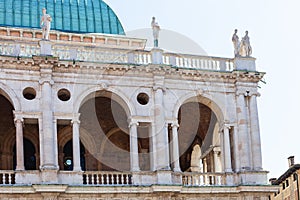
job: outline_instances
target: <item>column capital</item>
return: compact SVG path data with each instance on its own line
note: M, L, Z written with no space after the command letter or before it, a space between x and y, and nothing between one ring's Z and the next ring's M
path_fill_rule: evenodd
M254 93L250 93L251 98L252 96L256 97L260 97L262 95L258 92L252 92Z
M53 80L50 78L42 78L39 80L39 84L42 85L45 83L49 83L51 86L54 85L54 80Z
M23 123L24 122L23 113L20 111L13 111L14 117L14 123L17 124L15 123L19 122Z
M164 92L166 91L166 87L162 85L154 85L153 88L154 91L161 90Z
M257 88L251 87L244 87L242 88L238 88L236 91L236 96L238 96L242 95L246 97L255 96L253 95L257 96L260 96L260 94L257 90Z
M71 120L71 122L72 126L74 124L80 124L80 120L78 119L75 119Z
M79 121L80 115L80 113L73 113L73 119L71 121L72 124L76 123L80 124L80 119Z
M171 127L173 128L177 127L175 128L179 128L179 124L178 121L174 121L173 123L172 121Z
M221 125L220 130L220 132L222 132L226 129L230 130L234 125L230 123L226 122L225 122Z
M131 128L133 126L138 126L139 124L139 122L135 120L131 120L129 123L129 126L127 127Z

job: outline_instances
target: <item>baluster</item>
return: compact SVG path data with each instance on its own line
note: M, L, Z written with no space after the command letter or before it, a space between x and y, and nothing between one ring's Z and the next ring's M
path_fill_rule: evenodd
M5 186L6 183L6 176L4 172L2 175L2 181Z
M91 174L91 184L94 184L94 174Z
M198 185L204 185L204 179L203 175L200 175L200 184Z
M8 175L8 184L11 184L12 182L12 174L10 172Z
M101 184L104 185L104 175L102 174L100 174L101 178L100 176L101 180Z
M201 69L200 60L198 59L196 59L196 67L200 69Z
M121 183L123 186L124 182L124 175L122 173L121 178Z
M116 174L116 184L119 185L120 184L119 179L119 174ZM122 175L122 174L121 173L121 175Z
M100 183L99 178L99 174L96 174L96 184L99 185Z
M106 174L106 184L109 185L109 174Z
M188 176L188 185L192 185L192 176Z
M127 173L125 177L126 177L126 185L129 185L129 175Z

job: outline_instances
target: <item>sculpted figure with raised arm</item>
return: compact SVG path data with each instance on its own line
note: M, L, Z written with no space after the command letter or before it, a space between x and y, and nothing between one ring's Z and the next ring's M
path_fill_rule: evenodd
M46 13L46 8L43 8L42 11L43 14L40 21L40 25L42 29L42 39L47 40L49 40L49 34L51 26L51 23L52 19L50 15Z

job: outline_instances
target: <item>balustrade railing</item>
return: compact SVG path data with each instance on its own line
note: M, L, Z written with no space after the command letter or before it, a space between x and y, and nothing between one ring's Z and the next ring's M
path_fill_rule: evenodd
M6 170L0 170L0 185L8 185L15 184L15 173L14 171Z
M225 178L224 174L220 173L200 173L190 172L186 172L182 174L182 185L187 186L216 186L225 185Z
M94 172L88 171L90 172L84 172L83 177L83 184L86 185L131 185L132 183L132 177L131 173L121 172L104 172L92 171Z
M77 46L57 44L54 43L52 46L52 56L58 57L62 60L72 60L90 62L112 63L131 64L148 65L146 64L157 63L152 59L155 59L151 51L139 50L114 49L98 47L86 46ZM163 52L159 55L162 57L161 64L170 65L174 67L190 69L196 69L218 71L231 71L234 69L234 65L232 59L226 58L213 57L196 55L181 54L177 54L171 53ZM40 48L38 44L34 43L26 43L18 44L10 42L2 42L0 45L0 55L18 56L25 57L30 57L33 55L40 55Z
M82 184L85 185L95 186L99 185L108 186L118 186L133 185L137 185L140 183L133 183L133 174L130 172L124 172L102 171L85 171L82 176ZM188 172L184 172L180 174L183 187L184 186L217 186L226 185L225 175L222 173L206 173ZM11 170L0 170L0 185L9 185L16 184L15 176L15 172ZM143 174L136 173L137 176L144 176L145 172L141 173Z

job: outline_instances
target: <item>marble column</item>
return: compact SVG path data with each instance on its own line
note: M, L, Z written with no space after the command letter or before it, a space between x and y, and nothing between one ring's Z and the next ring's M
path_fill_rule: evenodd
M54 119L53 122L54 138L54 143L57 144L57 147L58 147L57 134L57 119ZM58 149L59 148L55 148L54 151L55 153L54 157L55 155L55 164L58 168L59 167L58 156Z
M214 167L216 168L214 168L215 172L219 172L223 171L221 169L220 154L220 151L215 149L213 151Z
M232 172L231 154L230 143L230 138L229 134L230 126L225 124L223 128L223 135L224 133L223 139L224 145L223 143L224 147L224 171L227 172Z
M172 124L172 155L172 160L174 167L173 171L177 172L181 172L179 158L180 158L179 153L179 146L178 135L178 131L179 125L177 121L173 123Z
M132 121L129 126L130 130L130 167L131 171L140 171L139 162L138 145L138 137L137 130L138 122L134 121Z
M168 125L166 122L164 113L163 100L163 92L164 88L159 86L155 86L153 89L154 89L154 99L155 105L154 109L155 121L155 132L156 142L156 146L157 162L156 160L157 166L157 170L170 170L169 154L168 133Z
M206 173L207 173L207 159L205 158L202 159L203 167L203 172Z
M249 103L250 123L251 136L252 152L252 157L253 169L256 170L262 170L262 164L261 145L260 132L258 115L257 102L257 94L253 94L250 98Z
M44 80L46 81L41 81L42 93L41 109L43 110L42 115L42 134L39 136L43 137L43 141L42 148L43 148L42 155L43 163L41 167L43 169L57 170L58 168L56 159L54 158L58 157L55 155L57 147L57 143L55 143L56 132L55 134L54 131L53 117L52 106L52 91L51 84L53 84L52 81Z
M24 154L23 137L23 118L18 116L16 117L15 117L16 135L16 166L16 170L25 170L24 163Z
M238 150L240 154L239 156L240 162L240 170L250 170L251 168L251 163L252 157L251 159L250 144L250 138L248 128L248 122L246 106L246 100L244 94L245 93L241 93L237 95L237 107L238 127Z
M80 134L79 129L80 131L80 124L79 117L80 116L76 117L71 121L72 125L73 133L72 143L73 147L73 171L81 171L80 160Z
M157 167L156 168L157 164L156 162L157 162L156 145L156 137L155 128L155 124L153 121L151 124L150 130L149 130L151 134L150 143L150 169L151 171L155 171Z

